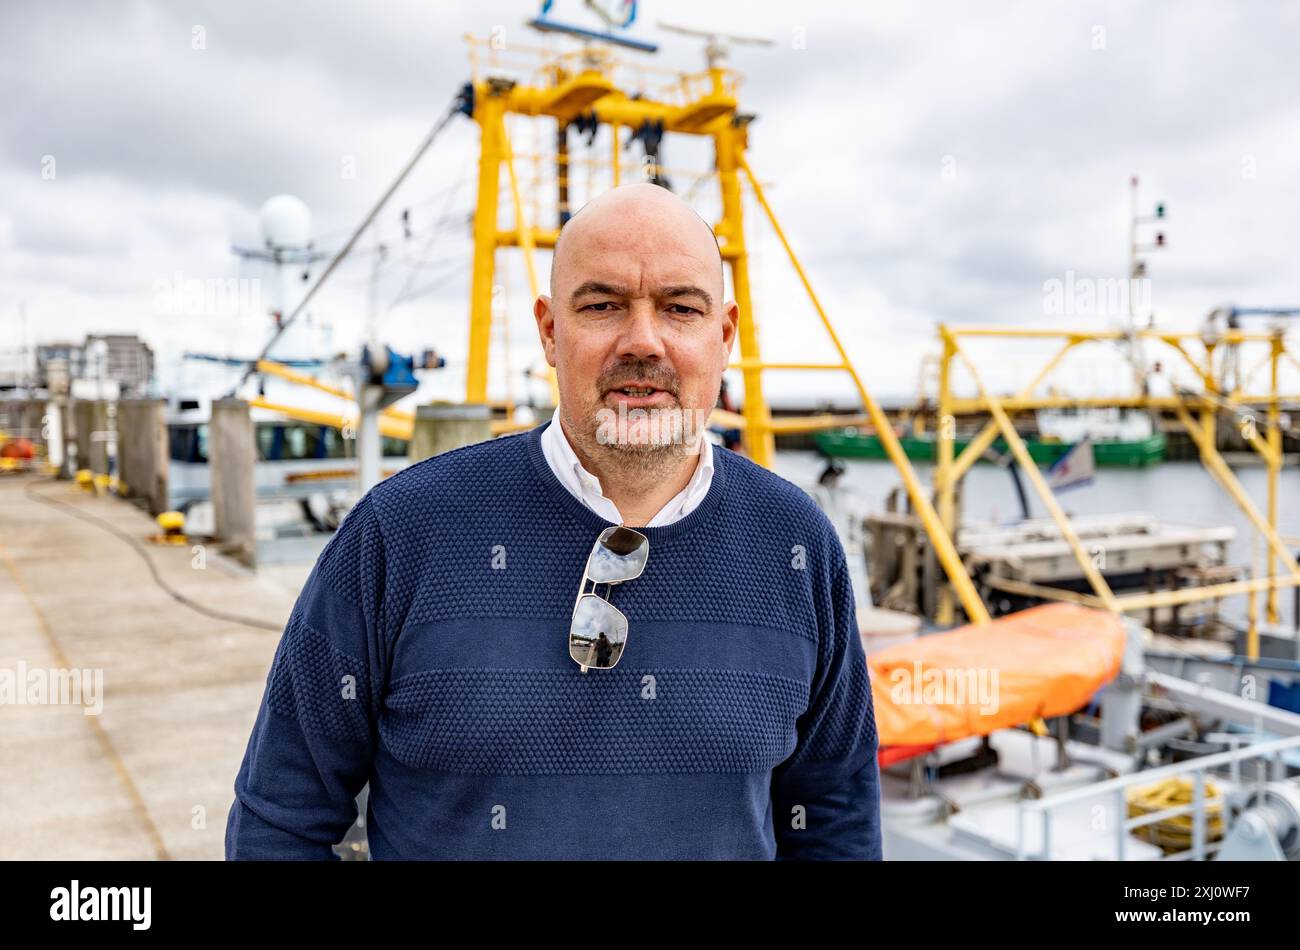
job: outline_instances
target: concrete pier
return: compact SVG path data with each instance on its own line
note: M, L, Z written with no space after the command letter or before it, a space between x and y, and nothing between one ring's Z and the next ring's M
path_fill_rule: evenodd
M91 470L95 474L107 474L109 470L109 443L115 434L110 431L108 404L105 400L73 400L72 411L75 420L74 429L76 436L78 467Z
M166 403L162 400L120 400L116 414L119 479L126 485L126 497L141 499L151 514L156 515L168 509L168 476L169 446L165 417Z
M294 578L278 582L251 573L209 549L146 544L147 554L167 583L200 604L268 625L265 630L195 612L158 587L137 550L105 528L105 524L141 540L158 530L147 514L120 499L79 492L69 484L37 476L0 477L0 678L22 671L28 683L53 671L90 670L83 683L93 685L95 670L102 678L102 712L86 716L94 688L82 692L83 705L4 700L0 707L0 761L9 780L0 781L0 859L220 859L233 786L281 630L309 564Z
M456 403L436 401L427 405L418 406L408 454L412 463L453 449L491 439L491 409L487 404Z
M211 494L215 523L215 531L224 551L251 568L256 564L256 534L255 530L256 500L255 476L256 450L254 429L247 402L232 398L212 401L209 429L209 470L211 474Z

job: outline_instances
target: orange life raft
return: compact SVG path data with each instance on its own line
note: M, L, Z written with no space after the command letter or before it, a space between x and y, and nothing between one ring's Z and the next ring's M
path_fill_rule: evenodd
M867 657L880 745L924 747L956 740L1076 711L1119 672L1127 638L1122 620L1114 614L1068 603L1051 603L999 618L984 626L969 625L889 647Z

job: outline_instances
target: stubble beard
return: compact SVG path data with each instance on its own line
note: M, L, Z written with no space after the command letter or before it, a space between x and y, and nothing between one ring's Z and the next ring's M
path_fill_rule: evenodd
M598 401L585 410L582 418L576 419L561 406L561 414L582 456L600 471L601 476L622 486L633 488L655 482L676 473L684 461L698 459L698 445L693 447L678 439L657 442L652 439L605 441L598 437L599 426L598 411L609 408ZM680 406L673 406L675 410L680 411Z

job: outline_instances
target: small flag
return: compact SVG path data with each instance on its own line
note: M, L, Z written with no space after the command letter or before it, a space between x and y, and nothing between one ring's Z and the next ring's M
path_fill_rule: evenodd
M1058 491L1080 486L1092 482L1095 470L1094 457L1090 439L1086 436L1081 441L1075 444L1050 467L1047 474L1050 487Z

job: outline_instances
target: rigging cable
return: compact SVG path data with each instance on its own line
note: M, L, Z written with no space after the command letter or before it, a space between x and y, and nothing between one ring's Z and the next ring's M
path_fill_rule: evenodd
M403 168L361 223L357 227L347 242L333 258L287 319L283 320L261 351L257 359L250 362L231 395L235 395L255 372L258 363L266 358L283 333L292 325L325 282L372 223L394 193L454 116L471 108L470 99L472 88L468 86L457 93L447 111L426 136Z

